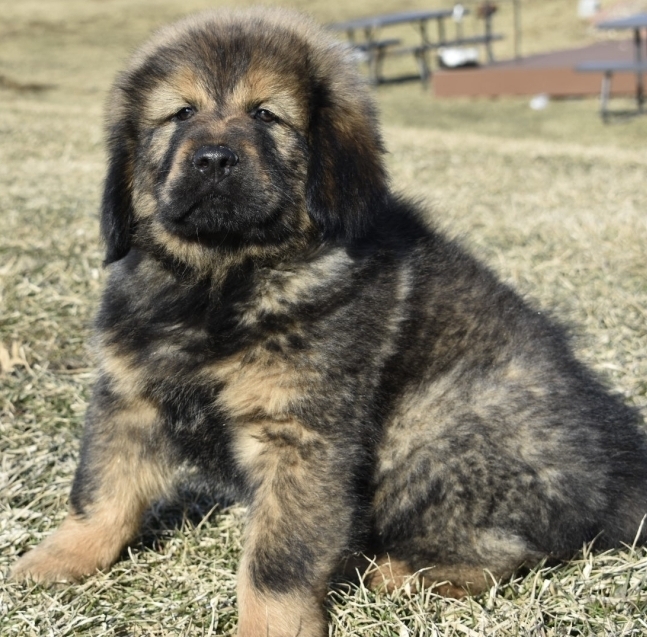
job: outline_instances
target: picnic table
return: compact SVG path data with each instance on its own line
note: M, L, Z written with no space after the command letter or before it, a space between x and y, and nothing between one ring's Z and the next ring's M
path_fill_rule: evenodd
M470 11L458 5L451 9L417 10L365 17L329 25L330 29L346 32L349 42L358 50L363 52L367 57L370 79L375 84L383 83L382 64L386 55L413 54L418 64L420 78L425 85L431 75L431 69L427 54L431 50L449 46L459 46L467 44L485 44L489 58L493 59L491 43L503 37L491 33L491 14L486 15L486 32L484 36L463 37L459 24L463 16ZM395 48L402 44L398 38L380 39L379 33L382 28L409 23L418 28L421 44L410 47ZM457 25L456 37L448 40L445 20L453 18ZM435 20L437 27L437 39L431 39L427 24ZM364 41L358 42L355 31L363 31Z
M625 61L596 61L586 62L577 66L576 70L583 72L599 72L603 73L601 92L601 114L605 122L609 114L608 103L611 87L612 75L617 72L634 72L636 76L636 97L638 112L642 113L645 100L643 73L647 73L647 51L645 51L646 57L643 56L643 47L641 33L641 29L647 29L647 13L639 13L625 18L607 21L598 24L596 28L608 30L631 29L634 33L634 59Z

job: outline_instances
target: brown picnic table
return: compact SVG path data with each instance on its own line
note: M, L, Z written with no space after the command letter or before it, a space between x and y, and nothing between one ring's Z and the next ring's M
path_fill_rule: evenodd
M612 77L615 72L633 72L636 76L636 97L638 113L642 113L645 101L643 74L647 72L647 50L643 52L643 40L641 36L641 29L647 29L647 13L639 13L621 19L606 21L597 25L598 29L613 30L633 30L634 36L634 60L620 61L595 61L585 62L577 66L576 70L582 72L596 72L603 73L601 92L601 113L603 120L607 120L609 114L608 103L610 95Z
M423 84L427 83L431 74L431 68L428 57L429 51L443 47L471 44L485 44L491 62L493 58L491 43L503 37L491 33L491 14L486 14L486 32L484 36L463 37L459 26L461 18L470 11L458 4L452 9L417 10L364 17L328 25L331 29L345 32L351 45L366 55L369 68L369 76L373 84L379 84L385 81L382 72L382 64L387 55L413 54L419 67L419 74ZM410 47L400 47L401 42L398 38L380 39L380 30L385 27L395 26L408 23L418 28L421 44ZM453 17L457 25L456 37L447 39L446 20ZM428 22L436 22L437 38L433 39L429 34ZM363 42L358 42L356 35L357 30L363 32L364 38Z

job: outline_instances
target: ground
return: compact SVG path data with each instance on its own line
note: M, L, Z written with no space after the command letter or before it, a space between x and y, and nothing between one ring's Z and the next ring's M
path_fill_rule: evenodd
M62 519L79 448L79 437L93 375L93 362L87 348L88 329L104 277L96 216L105 163L101 114L108 85L130 51L156 26L190 10L217 4L206 0L25 0L0 7L0 518L0 635L14 637L50 635L185 636L230 634L236 618L235 583L243 516L241 508L212 509L211 499L193 494L152 510L141 537L111 571L76 585L48 589L7 583L4 576L17 555L49 533ZM521 292L571 326L579 355L596 369L606 382L647 416L647 162L645 117L602 125L595 100L553 102L542 112L531 111L526 100L438 101L414 85L383 87L376 93L383 116L393 188L425 201L435 221L460 239ZM456 601L404 590L388 596L335 584L329 598L331 636L472 636L644 635L647 631L647 550L628 547L601 555L586 549L572 562L521 573L479 597ZM525 52L589 42L599 36L576 18L576 3L562 0L523 0ZM291 3L325 22L370 13L434 5L429 2L300 0ZM499 29L509 34L509 5L503 2Z

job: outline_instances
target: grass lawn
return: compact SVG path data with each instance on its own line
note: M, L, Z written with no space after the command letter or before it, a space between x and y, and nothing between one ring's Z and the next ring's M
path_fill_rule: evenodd
M191 10L218 4L208 0L25 0L0 7L0 497L0 635L4 637L81 635L186 636L230 634L236 621L235 581L244 515L242 508L216 509L207 495L191 492L151 510L141 536L109 573L93 576L80 585L45 588L10 584L4 577L17 555L52 531L63 518L78 451L84 412L94 375L86 340L104 278L97 212L105 163L101 110L110 81L131 50L156 26ZM647 117L602 125L595 100L552 102L543 112L530 111L527 100L436 101L416 85L381 87L376 93L382 113L393 187L427 203L434 221L467 245L515 287L571 326L579 353L619 393L647 414ZM459 601L441 599L427 592L385 595L334 583L329 596L331 636L452 636L647 635L647 550L630 546L601 555L586 549L569 564L542 566L495 585L486 595ZM526 52L592 41L596 35L575 19L576 1L523 0ZM432 1L293 1L325 22L369 13L437 5ZM509 6L503 5L500 29L508 31Z

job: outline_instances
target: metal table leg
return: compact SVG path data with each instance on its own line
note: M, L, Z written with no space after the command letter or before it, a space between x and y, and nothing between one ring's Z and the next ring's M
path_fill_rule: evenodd
M601 89L600 102L601 106L600 107L601 116L603 121L606 122L608 118L608 103L609 99L612 75L612 71L606 71L603 76Z
M643 112L644 94L643 77L642 72L636 72L636 96L639 112ZM640 30L641 29L637 28L634 31L634 40L636 52L636 61L639 65L642 61L642 46Z

